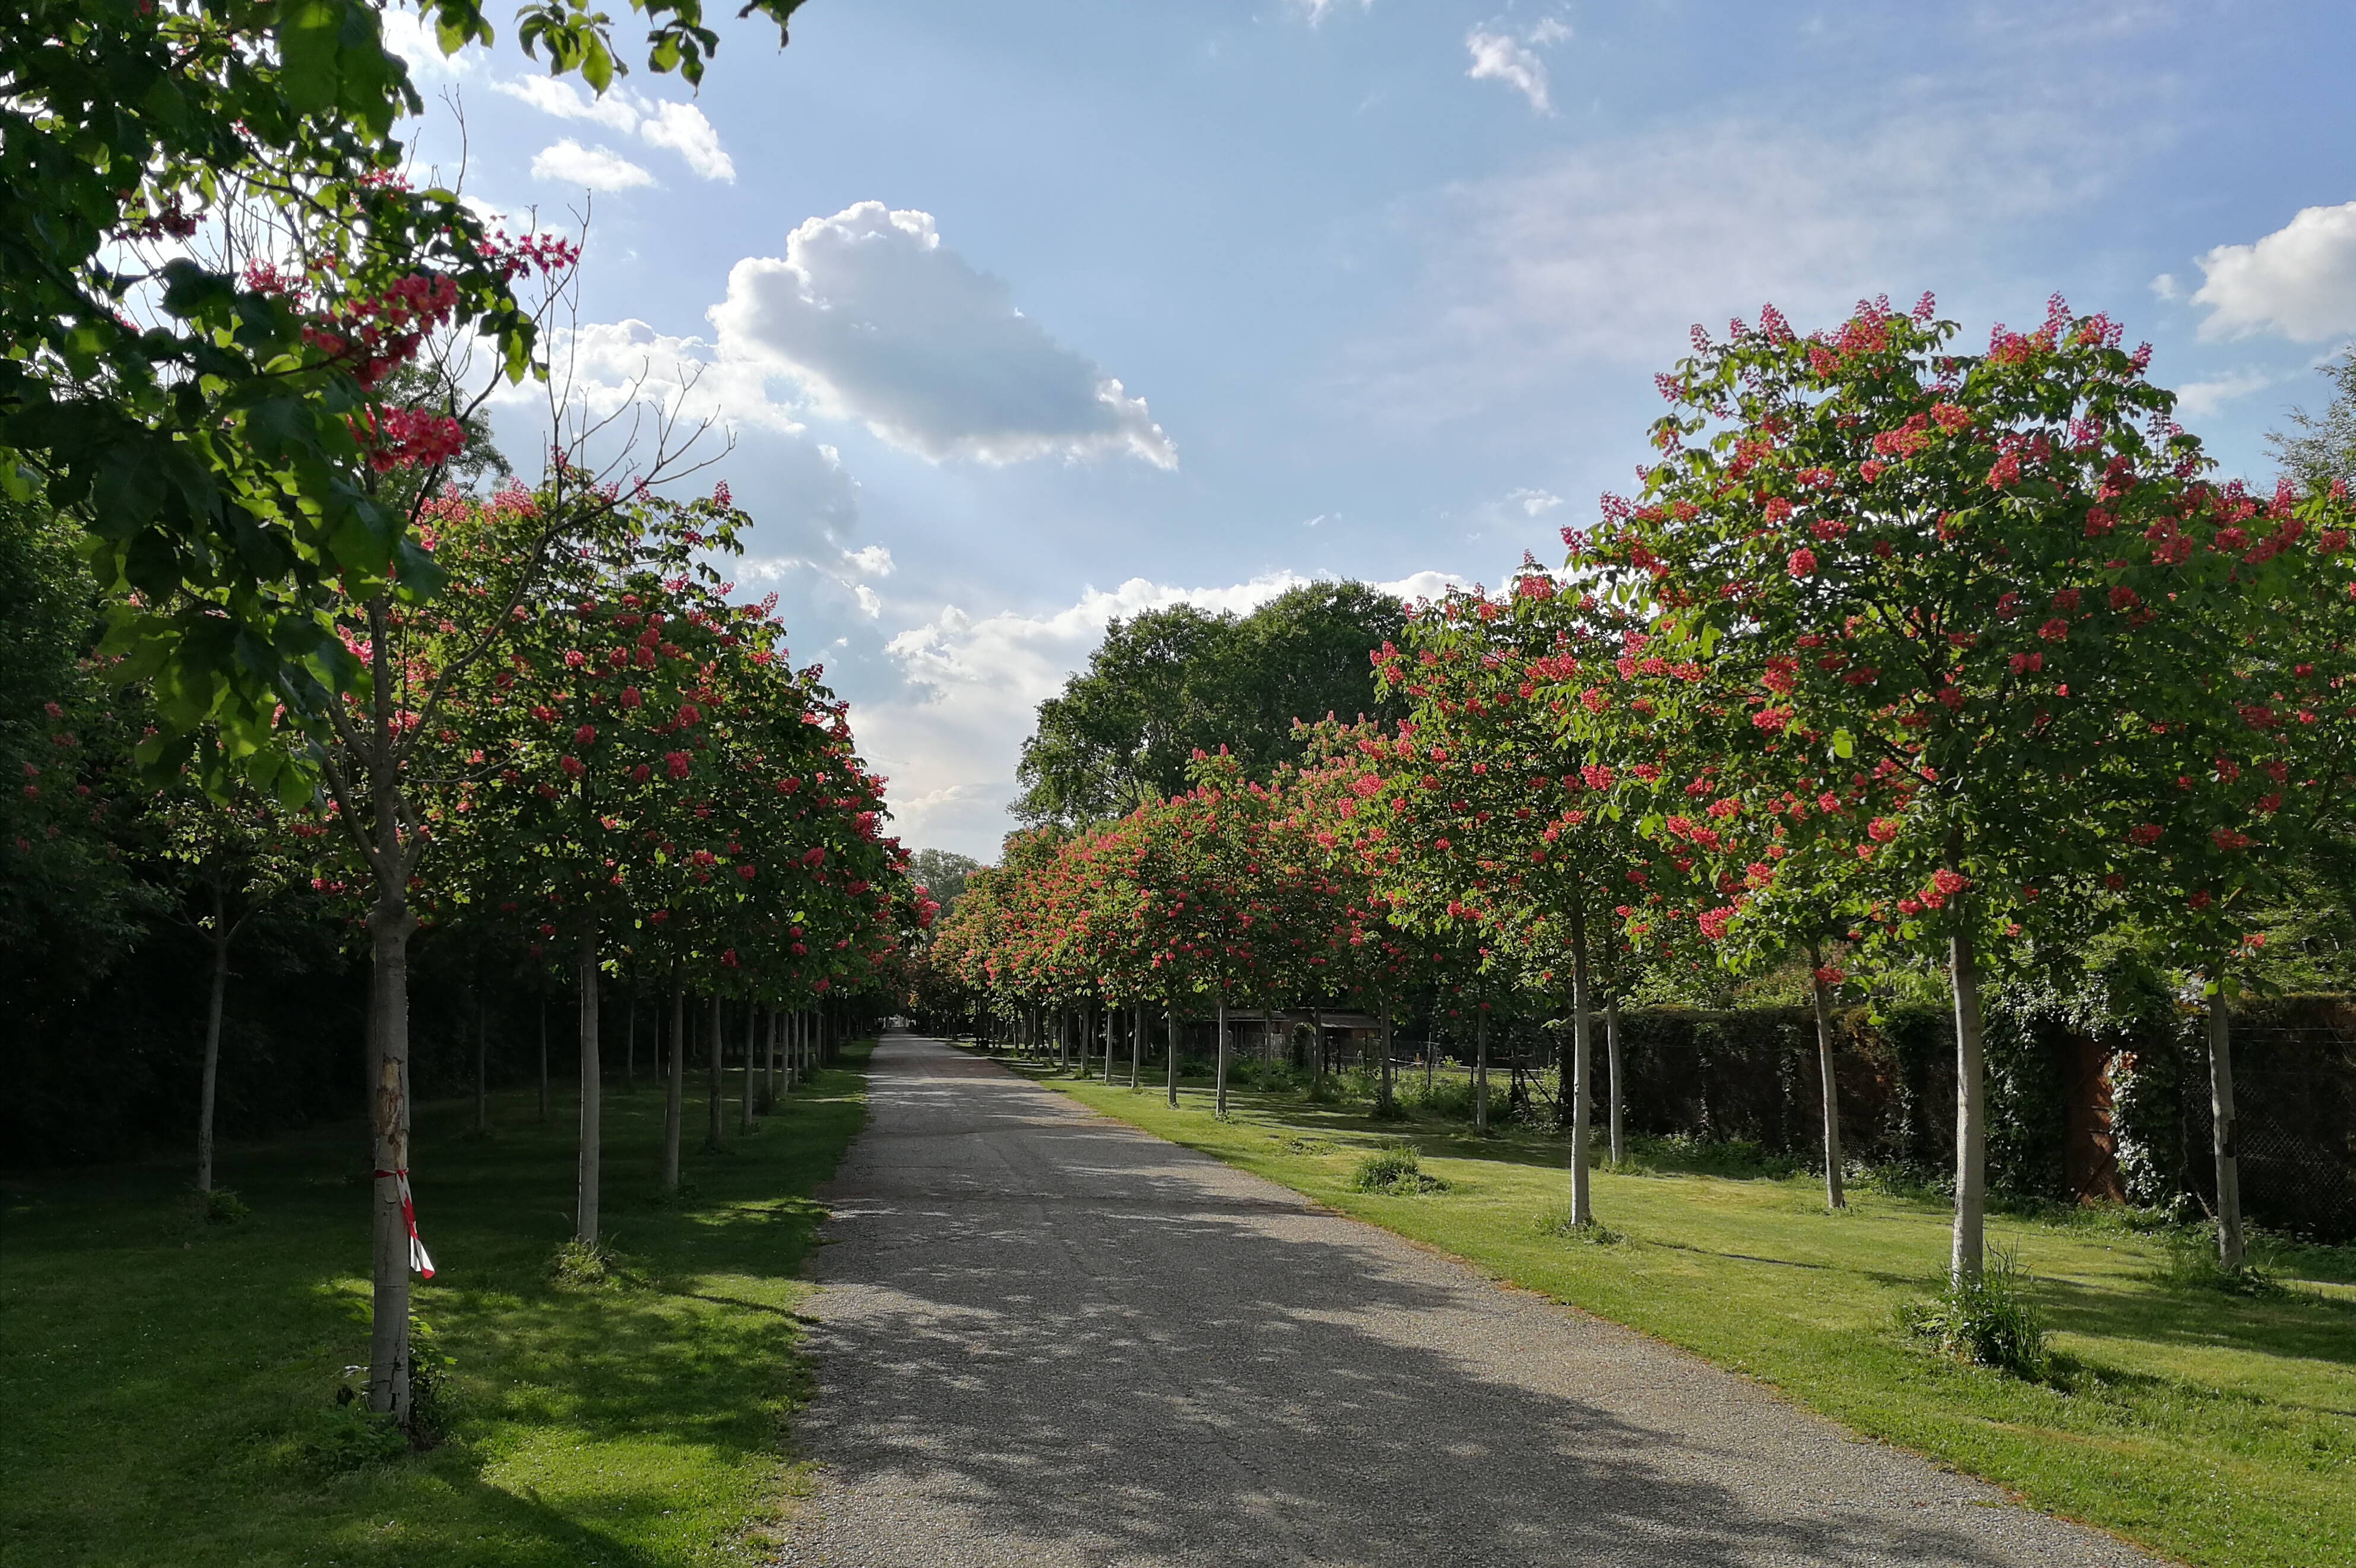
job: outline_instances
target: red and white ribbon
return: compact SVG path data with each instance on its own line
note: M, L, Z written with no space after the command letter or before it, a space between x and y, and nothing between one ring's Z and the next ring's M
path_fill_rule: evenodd
M413 1200L405 1168L389 1171L379 1169L372 1173L377 1179L391 1178L397 1181L401 1205L409 1237L411 1267L423 1278L432 1279L435 1272L430 1258L419 1237L415 1220Z

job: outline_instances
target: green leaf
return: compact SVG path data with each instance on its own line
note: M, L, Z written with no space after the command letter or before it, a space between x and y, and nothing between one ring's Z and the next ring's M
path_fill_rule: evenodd
M346 11L345 0L284 0L276 31L281 65L282 90L288 102L300 114L316 114L337 105L339 85L338 58Z
M1831 738L1832 750L1835 756L1843 760L1850 760L1854 755L1854 739L1847 729L1837 729Z

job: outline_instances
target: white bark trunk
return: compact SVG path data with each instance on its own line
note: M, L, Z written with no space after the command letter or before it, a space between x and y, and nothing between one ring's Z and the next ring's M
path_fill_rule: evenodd
M1591 1222L1590 1119L1592 1050L1592 1012L1583 910L1575 906L1572 912L1573 1079L1570 1106L1571 1221L1576 1226Z
M594 1245L599 1237L601 1174L601 1100L599 930L594 915L588 919L580 936L576 969L579 1001L578 1041L580 1061L579 1149L576 1201L576 1241Z
M1619 1002L1616 990L1607 1000L1605 1009L1607 1056L1610 1083L1609 1123L1610 1159L1616 1168L1624 1159L1623 1120L1622 1064Z
M1168 1041L1166 1067L1167 1080L1167 1104L1174 1110L1178 1106L1179 1051L1179 1019L1173 1005L1165 1008L1166 1028Z
M1229 1035L1226 999L1223 994L1216 1004L1216 1053L1215 1095L1215 1115L1224 1119L1227 1112L1227 1083L1229 1059Z
M406 1425L410 1415L409 1339L410 1240L400 1191L409 1164L408 1033L406 943L413 922L402 898L380 896L370 920L373 954L369 1032L372 1168L372 1289L369 1388L369 1409Z
M212 959L200 1092L197 1184L197 1191L207 1194L212 1191L215 1148L215 1115L220 1037L222 1026L230 936L226 923L224 903L216 888L214 902L215 923L211 937Z
M759 1008L749 1001L746 1009L743 1079L743 1097L739 1123L739 1133L749 1135L755 1128L756 1108L755 1102L756 1043L758 1035Z
M1986 1156L1984 1046L1979 995L1979 980L1971 936L1961 929L1951 940L1951 976L1954 995L1958 1084L1957 1102L1955 1201L1950 1275L1958 1282L1978 1277L1983 1268Z
M2239 1272L2245 1264L2245 1244L2238 1175L2238 1136L2231 1046L2231 1009L2221 983L2209 1009L2208 1027L2212 1096L2212 1140L2217 1193L2217 1219L2220 1264L2228 1272Z
M1484 1136L1488 1128L1488 1013L1481 1004L1485 990L1476 994L1474 1005L1476 1046L1474 1084L1474 1130Z
M666 1191L675 1192L680 1186L686 1019L684 984L674 968L670 1001L661 1162L661 1185Z
M1818 948L1813 942L1808 949L1815 1017L1818 1037L1826 1202L1831 1209L1845 1209L1844 1171L1833 1024L1828 987L1813 973L1823 966Z

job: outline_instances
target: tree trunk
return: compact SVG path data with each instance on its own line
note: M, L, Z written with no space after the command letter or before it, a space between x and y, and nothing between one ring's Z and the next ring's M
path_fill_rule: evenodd
M739 1124L739 1134L749 1134L755 1129L755 1098L756 1046L760 1011L757 1006L748 1001L745 1019L744 1056L743 1073L743 1097Z
M489 1130L487 1115L487 999L478 991L477 995L477 1032L475 1060L476 1132L479 1136L487 1136Z
M224 903L217 886L214 898L214 925L211 936L212 957L200 1094L196 1190L206 1195L212 1191L215 1147L215 1118L220 1047L225 1003L225 992L231 933L227 925Z
M626 1065L625 1083L626 1093L635 1091L635 1044L636 998L633 991L626 1004Z
M1488 1129L1488 1016L1480 994L1475 996L1475 1012L1474 1131L1484 1136Z
M775 1008L768 1012L768 1023L764 1057L765 1086L768 1102L773 1108L782 1091L780 1074L783 1015Z
M705 1148L717 1151L723 1147L724 1129L724 1102L723 1005L722 997L716 993L711 997L707 1083L707 1124Z
M1958 1282L1976 1278L1982 1271L1985 1198L1984 1042L1979 998L1979 982L1972 940L1967 929L1961 929L1951 938L1951 975L1954 996L1957 1062L1956 1190L1950 1275ZM1960 926L1965 916L1960 908L1955 912Z
M1846 1207L1842 1147L1833 1026L1828 987L1814 973L1823 967L1818 945L1811 941L1806 955L1811 968L1812 991L1819 1049L1826 1200L1829 1208L1838 1210Z
M580 1104L576 1216L576 1241L592 1246L598 1241L601 1170L601 1102L599 930L593 915L585 923L580 939L576 976L579 997Z
M1393 1021L1387 998L1382 1006L1380 1034L1380 1046L1382 1053L1379 1094L1381 1106L1387 1113L1394 1102L1393 1062Z
M1141 1000L1132 1002L1130 1038L1131 1060L1129 1087L1134 1092L1141 1088L1141 1074L1142 1039L1144 1020L1144 1003Z
M409 1311L412 1243L402 1192L408 1177L410 1119L408 1072L409 1048L406 943L415 922L402 895L380 893L369 920L373 954L369 1034L372 1174L372 1302L369 1382L369 1407L406 1425L410 1418Z
M1224 1119L1227 1112L1227 1083L1229 1061L1229 1035L1226 999L1224 995L1218 1000L1216 1010L1216 1051L1215 1096L1215 1115Z
M2212 1140L2215 1166L2219 1254L2222 1269L2236 1274L2245 1265L2245 1247L2239 1187L2237 1124L2231 1049L2231 1008L2220 978L2209 1009L2208 1027L2212 1098Z
M538 1008L538 1118L544 1123L550 1115L550 1100L546 1005L544 997L540 999Z
M1168 1039L1166 1069L1167 1078L1167 1104L1174 1110L1178 1106L1179 1051L1179 1019L1173 1005L1165 1008L1166 1030Z
M684 981L673 966L669 1037L669 1053L666 1062L666 1086L661 1158L661 1185L665 1191L676 1192L680 1185L683 1112L686 1015Z
M1619 1001L1615 992L1607 998L1605 1009L1607 1056L1609 1077L1609 1131L1611 1161L1616 1168L1623 1160L1623 1121L1622 1065Z
M1591 1223L1590 1116L1592 1058L1592 1010L1583 908L1574 903L1571 917L1573 1014L1573 1081L1569 1109L1571 1197L1571 1220L1574 1226Z

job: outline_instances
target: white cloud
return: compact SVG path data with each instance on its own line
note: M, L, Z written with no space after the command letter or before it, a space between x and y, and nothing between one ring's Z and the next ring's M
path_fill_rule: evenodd
M1498 80L1522 92L1535 112L1551 113L1547 65L1531 48L1509 36L1476 28L1468 34L1465 42L1472 61L1465 75L1472 80Z
M1340 7L1344 0L1295 0L1295 3L1312 27L1320 25L1329 14ZM1359 6L1362 11L1370 9L1374 0L1359 0Z
M1562 504L1562 497L1542 489L1518 488L1508 494L1507 502L1520 507L1526 517L1534 517Z
M2230 373L2215 379L2185 383L2178 389L2178 412L2188 417L2204 417L2215 413L2227 402L2274 384L2276 378L2261 372L2246 370Z
M529 76L493 81L492 89L558 119L589 121L679 154L695 175L708 180L733 182L736 173L714 127L697 106L686 102L649 100L620 88L593 98L570 79Z
M1527 42L1534 47L1544 48L1569 40L1573 35L1571 27L1556 17L1548 17L1539 22L1527 36Z
M573 80L540 76L530 76L492 81L493 90L558 119L590 121L628 134L637 134L642 116L628 94L617 90L597 98L587 94Z
M477 46L466 46L455 55L444 56L432 29L427 28L415 12L389 7L380 11L382 40L389 50L404 60L413 82L455 80L470 76L480 66L484 52Z
M870 618L879 617L883 601L873 589L863 582L852 585L852 592L862 613Z
M534 177L609 193L654 184L651 173L604 147L585 148L570 137L543 149L533 160L530 170Z
M710 312L723 356L766 367L799 382L814 410L830 417L861 420L880 438L936 462L957 456L1001 464L1051 454L1074 459L1126 453L1168 469L1177 464L1174 448L1138 398L1012 306L1010 288L941 245L931 216L865 201L831 217L809 219L789 235L784 258L746 258L732 269L726 299Z
M862 703L857 720L863 752L896 782L891 796L895 818L907 840L994 859L998 843L1011 825L1002 808L1014 795L1013 776L1022 740L1031 732L1037 703L1056 692L1100 643L1108 621L1187 603L1211 612L1245 613L1312 579L1285 570L1231 585L1189 588L1133 578L1110 590L1087 589L1075 603L1035 615L1009 611L979 616L948 604L928 622L899 633L886 645L908 683L906 698ZM1440 595L1462 581L1444 572L1425 571L1379 586L1407 601Z
M2265 331L2302 342L2320 341L2356 331L2356 201L2342 206L2303 208L2283 228L2247 245L2220 245L2198 260L2206 279L2190 301L2211 310L2198 330L2203 339L2235 338Z
M862 574L880 578L891 575L897 567L889 548L876 543L847 553L845 560L850 567Z
M733 162L722 146L718 133L700 109L691 104L669 101L655 103L638 131L645 142L680 153L693 172L704 179L733 183L736 176Z

